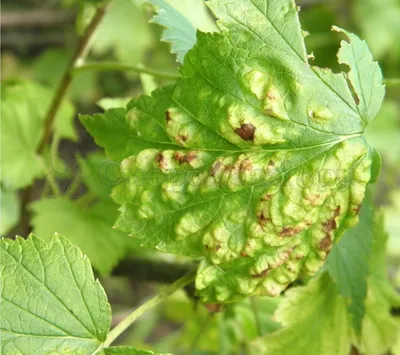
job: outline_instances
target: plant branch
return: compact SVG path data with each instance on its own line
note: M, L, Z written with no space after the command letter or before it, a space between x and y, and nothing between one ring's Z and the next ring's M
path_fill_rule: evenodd
M53 125L56 115L70 85L73 77L72 72L77 63L79 63L83 58L86 49L95 30L105 14L107 6L107 2L105 5L99 7L96 12L82 37L80 39L76 48L73 56L61 80L46 116L44 134L36 152L40 154L43 152L47 144L51 134Z
M147 311L152 308L163 302L167 298L178 290L183 288L193 281L196 275L196 271L191 271L176 281L172 284L166 287L160 291L160 293L155 296L135 310L127 317L114 328L110 331L104 344L104 347L107 347L125 331L130 325Z
M76 75L84 71L89 71L93 70L98 71L118 71L129 72L129 71L133 72L146 74L160 78L171 79L175 80L179 78L178 74L169 72L160 71L154 70L156 69L147 68L141 65L137 65L137 66L112 62L95 62L83 64L74 68L73 74Z
M384 79L383 82L385 85L394 87L395 86L399 86L400 88L400 78L387 78L389 79Z

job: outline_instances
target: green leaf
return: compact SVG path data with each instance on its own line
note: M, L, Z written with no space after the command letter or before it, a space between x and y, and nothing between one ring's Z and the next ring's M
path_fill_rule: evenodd
M389 234L388 249L388 254L393 257L400 258L400 222L399 218L400 212L400 189L395 189L391 194L391 204L382 208L385 216L385 225L386 229Z
M112 108L124 108L130 100L130 98L103 98L97 102L97 105L104 110L108 110Z
M400 4L398 0L357 0L352 7L355 19L355 23L361 28L363 34L370 45L372 53L378 58L382 58L386 55L393 57L393 59L400 57L400 46L397 35L400 31L400 23L398 20L400 17Z
M41 236L48 241L55 232L69 236L70 240L79 246L82 250L91 260L94 267L103 275L108 274L111 270L126 254L128 245L131 244L123 233L116 231L111 228L115 220L117 212L115 204L111 201L101 201L88 208L80 204L79 201L75 202L68 199L60 197L55 199L47 199L45 198L31 204L30 207L34 214L32 218L33 232Z
M131 64L138 64L143 58L147 50L151 48L153 41L149 27L147 24L147 17L143 10L134 1L120 0L113 1L104 18L96 30L95 36L92 49L95 54L100 55L104 55L112 51L119 61Z
M392 100L385 100L377 117L370 125L366 131L366 136L370 143L374 145L383 156L384 164L396 166L400 163L400 146L398 143L400 140L400 116L398 104Z
M327 273L324 273L316 279L312 280L305 286L295 288L286 292L285 297L275 315L276 320L282 324L283 328L256 341L252 353L267 355L271 354L292 355L295 348L296 354L321 355L349 354L351 347L351 328L347 313L346 300L338 294L334 283Z
M103 289L99 282L94 279L89 260L74 246L66 239L60 236L56 236L47 244L32 234L27 240L18 237L15 241L8 239L0 239L1 266L0 270L1 290L0 297L2 313L0 324L2 334L1 341L1 349L3 354L18 354L43 355L43 353L66 353L93 354L105 340L110 327L111 319L111 310Z
M381 103L382 84L378 82L380 72L363 43L352 34L349 43L343 41L340 53L341 61L348 63L351 72L334 74L331 70L314 67L309 64L296 8L293 1L251 0L213 0L208 3L218 19L222 33L198 33L197 44L186 54L180 78L173 88L159 89L151 97L141 96L128 105L127 112L110 110L102 116L86 117L81 119L98 144L114 159L121 160L121 183L115 187L112 196L121 205L117 228L139 239L144 246L167 252L203 258L196 278L196 287L202 300L207 303L232 302L254 294L276 296L301 275L312 275L321 267L333 243L350 227L358 222L357 212L364 198L367 183L376 175L376 153L362 135L365 126ZM349 48L365 52L357 65L348 54ZM377 94L374 101L362 93L371 90ZM353 88L360 98L353 97Z
M150 22L156 23L165 28L162 36L160 40L171 43L171 52L177 55L177 62L182 63L185 55L194 45L196 42L196 29L180 12L163 0L147 0L148 3L152 4L158 8L157 13Z
M157 354L151 351L141 350L136 349L132 347L124 346L121 346L117 347L113 347L107 348L103 350L104 355L157 355Z
M360 221L355 227L348 230L338 244L334 245L326 262L325 266L332 278L336 283L340 293L345 297L349 297L352 301L349 305L349 311L352 316L353 325L357 335L361 334L362 321L365 313L365 307L364 302L367 295L367 278L369 274L369 268L368 264L371 250L374 238L374 217L373 208L371 197L364 201L360 214Z
M395 317L391 313L391 307L400 307L400 295L391 285L388 279L387 272L387 265L386 248L388 236L384 229L384 221L381 214L377 214L374 229L374 238L371 255L369 261L370 275L368 279L368 293L366 301L366 313L362 327L362 334L360 350L364 354L368 355L383 354L388 352L395 344L400 332L400 325Z
M85 115L80 116L81 121L91 135L95 137L96 144L104 148L107 156L118 161L119 161L133 154L137 154L144 149L151 148L159 146L160 148L173 146L168 136L163 129L163 123L165 111L169 106L171 101L170 97L172 89L169 86L155 91L152 97L145 96L141 96L131 101L128 106L128 109L133 108L127 116L127 109L119 108L111 109L102 114L97 114L93 116ZM142 119L135 119L136 116Z
M23 81L9 81L2 85L1 112L1 149L2 181L6 181L7 185L15 189L24 187L32 183L35 178L39 178L43 176L45 172L42 159L36 152L44 131L44 122L48 107L53 97L54 92L45 87L33 82ZM75 140L76 136L72 123L74 115L74 108L68 101L64 101L56 118L54 126L54 132L63 138Z
M357 107L360 116L366 125L376 116L381 106L385 94L385 90L382 84L382 74L378 63L374 61L366 43L360 39L355 35L337 27L333 27L334 30L345 34L349 38L350 43L342 41L338 55L339 63L350 66L350 70L347 76L351 83L353 89L354 89L359 101Z
M20 204L18 194L14 191L7 190L2 187L0 189L0 208L1 212L0 219L0 236L4 236L18 223L20 215Z

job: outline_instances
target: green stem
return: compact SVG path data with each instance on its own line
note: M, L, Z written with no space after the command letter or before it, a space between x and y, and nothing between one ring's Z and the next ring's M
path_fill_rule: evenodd
M133 312L110 331L104 344L104 348L109 346L113 342L135 321L147 311L152 308L163 302L167 298L178 290L183 288L194 280L197 271L191 271L181 278L176 281L172 284L166 287L160 291L160 293L133 311Z
M384 79L383 82L385 84L388 86L400 86L400 78L390 78L388 79Z
M79 66L75 67L73 71L73 75L76 75L82 72L95 70L96 71L129 71L151 75L153 76L167 79L171 79L175 80L179 78L178 74L169 72L158 71L150 68L147 68L141 65L136 65L138 66L132 65L124 64L113 62L95 62L91 63L86 63Z

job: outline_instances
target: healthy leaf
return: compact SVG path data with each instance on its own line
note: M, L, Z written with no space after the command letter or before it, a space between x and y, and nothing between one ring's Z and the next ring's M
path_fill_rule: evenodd
M368 264L371 250L374 238L374 214L371 196L364 201L360 214L360 221L357 225L346 232L338 244L334 245L327 259L325 266L332 278L336 283L340 293L345 297L349 297L351 300L349 307L349 311L352 316L353 325L357 335L361 334L362 321L365 313L365 307L364 302L367 295L367 278L369 274L369 268Z
M1 353L8 354L19 354L42 355L46 353L93 354L101 345L106 338L111 322L111 310L103 289L99 282L94 279L89 260L74 246L66 239L60 236L56 236L47 244L32 234L27 240L18 237L15 241L8 239L0 239L1 266L0 271L1 288L0 298L2 314L0 320L1 334Z
M45 172L43 165L42 158L35 152L43 135L45 117L48 107L53 96L53 91L36 83L25 81L9 81L2 85L1 112L1 149L2 181L6 181L10 187L15 189L24 187L32 183L33 180L43 176ZM72 122L74 114L74 108L68 101L64 101L56 118L54 128L54 132L61 137L74 140L77 138L73 128Z
M370 275L368 279L368 294L366 300L366 314L363 321L362 332L361 345L360 349L362 353L368 355L383 354L388 352L395 345L396 341L400 334L400 325L395 317L391 313L391 307L400 307L400 294L393 288L389 282L387 274L386 255L386 248L388 236L384 229L384 222L381 214L377 214L374 226L374 238L371 255L369 261Z
M180 12L163 0L147 0L148 3L152 4L158 8L157 13L150 22L156 23L165 28L162 35L161 40L171 44L171 52L177 55L177 62L183 63L184 56L194 45L196 42L196 29Z
M119 0L114 0L107 11L107 13L97 29L95 35L92 49L95 54L99 55L103 55L112 51L117 59L122 62L133 64L137 64L141 61L147 50L151 48L153 40L147 21L146 15L139 5L135 1Z
M50 198L44 198L31 204L29 208L33 211L32 222L34 232L47 240L55 233L59 233L63 235L68 235L71 241L82 249L85 254L89 257L94 267L102 274L108 274L111 270L126 254L129 248L136 244L135 240L128 238L122 233L111 228L118 214L116 205L109 197L112 187L118 184L120 178L117 163L98 154L91 154L86 159L78 158L80 170L76 172L81 180L80 192L83 192L83 183L89 188L89 194L85 195L74 201L66 197Z
M196 287L202 300L208 303L231 302L253 294L276 296L301 275L313 275L323 263L333 243L350 227L357 223L359 207L363 200L367 183L377 175L376 152L362 136L364 128L381 104L383 87L379 80L380 72L363 43L350 33L350 43L343 42L339 60L348 64L351 72L334 74L331 70L314 67L309 64L296 8L292 0L213 0L209 3L223 33L198 33L197 44L186 54L180 78L173 88L159 89L151 97L141 96L130 103L125 111L107 111L104 116L81 117L84 125L111 157L121 161L122 182L113 191L113 200L122 205L116 227L139 239L144 246L167 252L203 258L196 281ZM349 49L365 52L360 58L349 55ZM370 90L377 93L374 100L367 94Z
M287 291L283 300L275 316L277 321L283 324L283 328L262 338L254 343L253 354L274 355L292 355L294 351L298 354L319 355L326 355L349 354L351 347L351 328L347 313L346 300L338 294L334 283L327 273L324 273L316 279L311 280L306 286L298 287Z
M18 194L14 191L7 190L2 187L0 189L0 209L1 213L0 218L0 236L5 236L18 222L20 214L20 204Z
M79 200L76 202L61 197L56 199L47 199L45 198L31 204L30 207L34 214L32 218L33 232L42 236L45 240L49 240L55 232L70 236L70 240L79 246L85 254L89 256L92 261L93 266L103 275L108 274L111 270L126 254L128 246L131 242L123 233L116 231L111 228L116 217L116 205L111 201L102 201L88 208L79 204Z

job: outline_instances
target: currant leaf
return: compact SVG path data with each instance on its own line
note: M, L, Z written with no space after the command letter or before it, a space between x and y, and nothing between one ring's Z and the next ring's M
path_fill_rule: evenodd
M334 242L350 227L355 225L368 182L376 178L379 167L379 157L362 135L365 127L381 104L383 92L380 70L370 55L365 44L349 33L350 42L343 42L338 58L351 69L348 73L336 73L309 65L296 7L293 1L251 0L211 0L208 5L219 19L220 33L198 33L196 45L186 55L180 78L174 87L157 90L151 97L142 96L134 100L111 121L105 123L105 117L116 111L107 111L104 116L83 117L82 122L107 153L121 160L121 183L115 187L112 196L122 207L116 227L139 239L144 246L167 252L203 258L197 275L196 286L202 301L209 303L231 302L253 294L276 296L301 275L312 275L321 267ZM105 126L112 132L117 127L124 135L124 140L108 135ZM370 91L377 92L376 96L367 95ZM349 54L350 49L354 50L354 57Z
M324 266L328 271L333 280L335 281L340 292L344 297L348 297L352 300L349 306L349 311L352 316L353 326L358 336L361 334L362 322L365 312L365 299L367 295L367 280L370 271L368 264L373 243L374 235L375 221L371 197L364 199L360 214L360 221L357 225L346 232L338 244L334 245L328 258Z
M2 85L1 112L1 144L2 152L1 156L2 174L1 180L7 182L7 185L15 189L24 187L32 183L33 179L44 176L45 171L43 167L42 157L35 153L44 132L44 123L47 110L50 104L53 94L52 90L33 82L23 81L9 81ZM77 135L74 131L72 122L74 115L74 108L66 99L62 104L54 124L54 133L60 137L75 140Z
M74 246L66 239L60 236L56 236L47 244L32 234L25 240L19 237L14 241L7 239L0 239L1 266L0 270L1 289L0 298L2 313L0 320L1 334L1 353L8 354L20 354L67 353L92 354L99 349L106 338L111 322L111 310L104 291L99 282L94 279L89 260Z
M171 52L177 55L177 62L182 63L185 55L194 45L196 42L196 29L180 12L163 0L147 0L147 2L157 7L157 14L153 16L152 20L150 21L164 27L163 35L160 40L171 43Z

